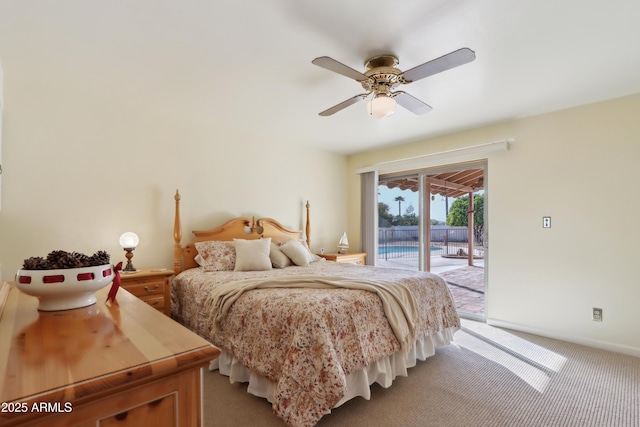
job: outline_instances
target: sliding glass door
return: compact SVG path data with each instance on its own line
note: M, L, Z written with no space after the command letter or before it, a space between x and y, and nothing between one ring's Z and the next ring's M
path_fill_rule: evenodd
M420 191L420 176L416 174L401 176L383 176L378 179L378 266L416 270L420 270L420 252L421 232L420 222L421 214Z
M487 249L485 244L487 212L485 208L486 184L486 161L458 165L450 165L406 173L387 174L378 176L378 249L376 266L433 272L445 278L455 298L460 312L475 318L484 318L484 300L485 280L484 265Z

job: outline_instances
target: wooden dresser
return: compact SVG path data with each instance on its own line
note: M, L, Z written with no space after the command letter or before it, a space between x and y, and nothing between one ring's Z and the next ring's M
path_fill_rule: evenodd
M366 253L346 253L342 254L338 253L324 253L322 254L316 254L319 256L324 258L329 261L332 261L342 263L348 263L360 265L364 265L365 261Z
M151 306L169 316L171 315L170 296L170 283L171 278L174 274L174 270L169 270L165 268L144 268L137 272L128 274L126 273L121 274L121 286Z
M71 310L52 312L38 312L38 299L21 293L12 283L3 287L0 281L0 406L0 426L134 426L151 425L155 427L172 426L200 426L202 422L202 368L219 355L217 348L125 290L121 288L117 295L118 305L110 306L104 304L110 285L96 293L98 302L92 306Z

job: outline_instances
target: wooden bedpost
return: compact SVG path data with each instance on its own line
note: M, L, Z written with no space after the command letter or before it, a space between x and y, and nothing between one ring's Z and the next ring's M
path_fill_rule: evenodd
M310 242L310 227L311 229L310 222L310 215L309 213L310 209L310 205L308 200L307 199L306 208L306 226L305 230L307 246L311 249Z
M174 234L174 270L176 274L182 271L182 254L181 241L182 233L181 229L180 208L180 200L181 198L178 190L177 189L174 197L175 201Z

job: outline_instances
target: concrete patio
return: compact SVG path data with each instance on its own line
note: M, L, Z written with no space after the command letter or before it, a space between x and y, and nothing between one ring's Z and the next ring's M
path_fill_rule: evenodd
M484 318L485 312L484 271L484 259L473 259L474 266L468 266L468 259L446 258L435 254L431 259L431 272L442 276L447 283L454 299L458 310L463 317ZM378 267L418 270L418 258L395 258L386 260L378 259Z

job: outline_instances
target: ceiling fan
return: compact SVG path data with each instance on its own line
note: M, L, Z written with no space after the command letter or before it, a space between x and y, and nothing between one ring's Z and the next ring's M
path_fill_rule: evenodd
M393 91L398 85L410 83L475 60L475 52L467 48L461 48L438 58L412 68L404 72L398 68L398 59L392 55L381 55L370 58L365 63L366 71L362 73L327 56L319 57L313 60L313 64L353 79L359 82L366 92L355 96L319 113L320 116L329 116L372 95L372 99L368 106L369 114L380 119L394 113L396 103L416 114L424 114L432 110L432 107L403 91Z

